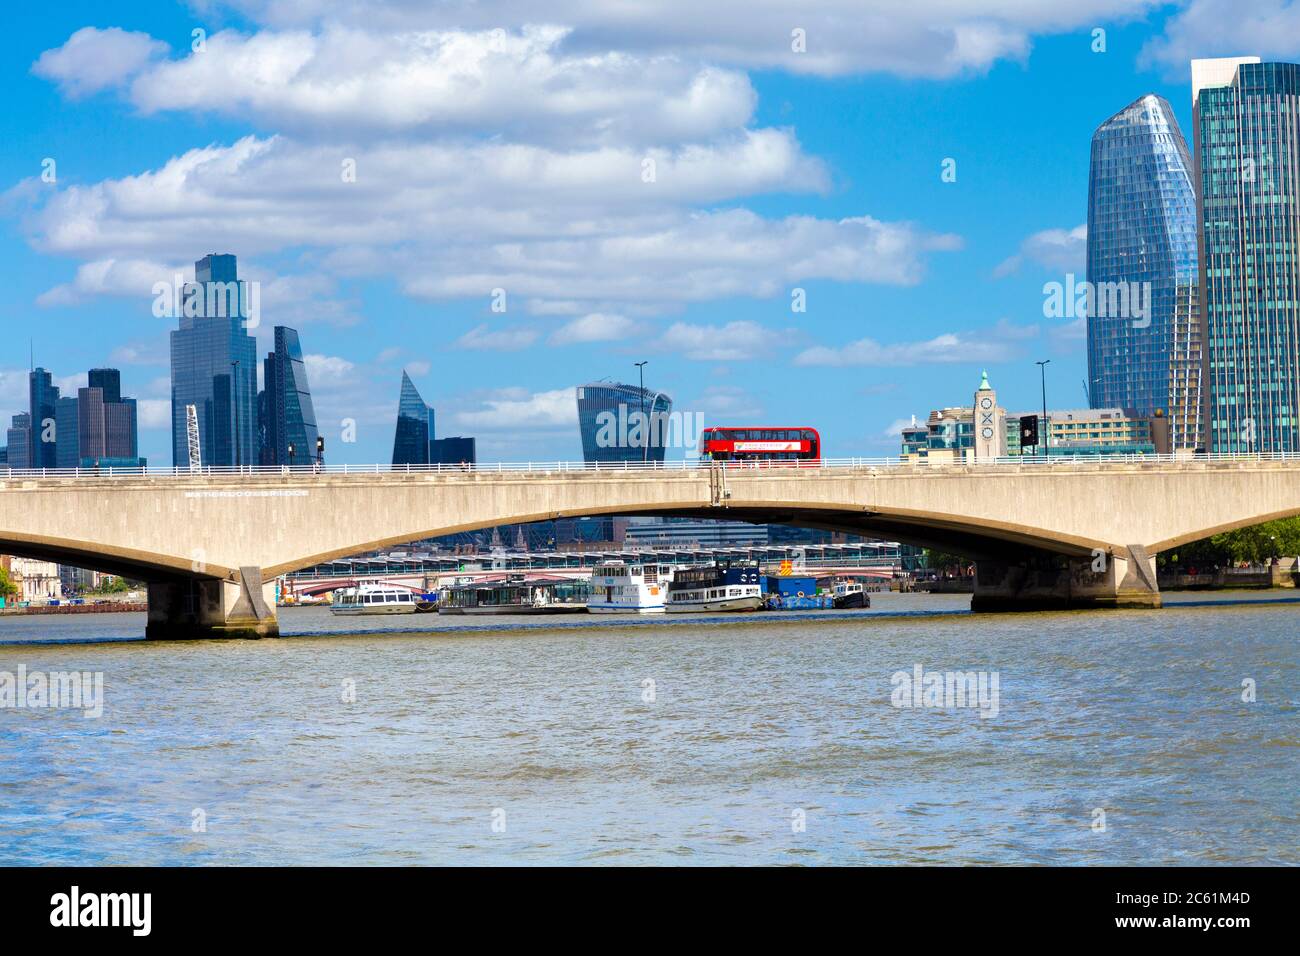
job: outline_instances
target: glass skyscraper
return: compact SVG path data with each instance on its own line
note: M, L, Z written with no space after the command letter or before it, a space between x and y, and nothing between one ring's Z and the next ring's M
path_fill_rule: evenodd
M1300 64L1258 62L1258 57L1195 61L1192 66L1196 151L1200 184L1200 291L1205 319L1208 449L1214 453L1296 452L1300 446Z
M672 399L667 394L620 383L596 382L577 387L576 391L579 426L585 462L611 463L622 462L664 462L667 416L671 413ZM636 428L642 414L650 421L656 424L649 428Z
M58 397L55 404L56 438L56 467L61 468L92 467L136 467L147 463L138 457L138 437L137 404L135 399L121 397L120 371L113 369L91 369L88 376L89 386L77 390L76 396Z
M472 437L462 437L458 436L439 439L431 439L429 443L429 463L443 465L475 464L477 460L476 453L476 440Z
M53 384L50 371L38 367L29 374L29 407L31 426L28 459L31 468L57 468L57 405L60 394L59 388Z
M1087 320L1090 404L1094 408L1124 408L1146 416L1159 410L1169 417L1172 448L1197 448L1201 443L1202 344L1197 291L1196 197L1191 154L1168 101L1148 93L1100 124L1091 141L1087 246L1087 279L1092 291Z
M258 401L260 452L260 463L266 465L311 464L317 462L317 441L319 433L298 333L293 329L277 325L274 330L274 351L268 354L264 362L264 389ZM291 444L295 450L291 460L288 450Z
M178 329L171 332L172 419L173 463L179 467L189 463L186 406L196 405L202 464L221 466L256 464L258 460L256 343L244 328L238 291L223 315L209 313L207 303L218 297L209 294L209 284L237 284L236 256L212 254L196 262L195 273L199 289L185 300L202 299L202 303L188 306L180 317Z
M425 403L407 373L403 370L394 442L392 463L396 465L429 464L430 443L435 437L435 418L434 409Z
M24 469L32 467L31 460L31 413L23 412L12 416L11 425L7 431L7 466L12 469Z

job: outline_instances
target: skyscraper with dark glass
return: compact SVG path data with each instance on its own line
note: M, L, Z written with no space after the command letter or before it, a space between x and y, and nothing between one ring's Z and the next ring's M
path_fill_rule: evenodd
M196 405L202 464L222 466L257 464L258 457L256 340L244 329L235 255L209 255L196 262L195 273L198 287L187 294L178 329L171 332L172 422L173 464L188 464L186 405ZM226 301L226 306L214 310L208 303ZM227 289L234 289L232 302L226 295Z
M578 417L584 461L600 463L635 462L663 462L668 431L666 425L673 401L667 394L620 383L596 382L580 386L576 389Z
M78 389L76 396L58 397L55 402L56 440L56 464L58 468L95 467L138 467L147 463L138 456L137 402L121 395L120 372L115 369L91 369L88 376L90 385Z
M403 370L394 442L392 463L396 465L429 464L430 443L435 437L435 410L425 403L407 373Z
M1251 57L1192 61L1192 77L1196 149L1200 187L1200 291L1205 319L1208 449L1215 453L1290 452L1300 451L1300 64L1262 63Z
M274 330L274 351L268 354L264 362L264 389L258 400L258 432L261 445L259 461L265 465L312 464L317 461L317 441L319 434L302 350L298 334L294 329L278 326Z
M429 443L429 463L441 465L473 465L477 462L475 437L467 437L457 436L440 439L431 439Z
M1090 402L1093 408L1119 407L1150 415L1159 410L1169 416L1172 447L1194 449L1201 444L1201 338L1197 291L1196 198L1191 154L1168 101L1150 93L1139 98L1098 126L1091 143L1087 248L1087 279L1091 290L1087 321Z
M31 413L23 412L12 416L11 425L7 431L7 466L12 469L24 469L32 467L31 460Z
M50 371L38 367L29 374L29 411L31 419L30 444L28 459L32 468L57 468L57 406L60 390L53 384Z

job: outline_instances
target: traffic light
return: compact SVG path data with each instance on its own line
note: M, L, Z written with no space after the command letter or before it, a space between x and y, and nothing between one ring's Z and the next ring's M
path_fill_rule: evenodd
M1039 416L1025 416L1020 419L1020 443L1021 447L1036 446L1039 444Z

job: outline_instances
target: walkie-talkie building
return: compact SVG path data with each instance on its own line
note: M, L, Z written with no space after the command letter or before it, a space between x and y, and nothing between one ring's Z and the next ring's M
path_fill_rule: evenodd
M666 422L671 411L672 399L667 394L625 384L605 382L596 382L577 387L577 406L584 461L603 463L636 462L663 462L665 455ZM642 416L652 427L636 427Z
M1089 183L1087 278L1091 292L1087 322L1090 403L1093 408L1120 407L1146 416L1160 411L1169 416L1172 448L1197 448L1202 442L1202 348L1197 289L1196 198L1191 154L1168 101L1148 93L1102 123L1092 137Z
M1300 450L1300 64L1259 62L1257 57L1192 61L1192 81L1201 206L1201 297L1205 316L1208 449L1220 453L1289 452Z

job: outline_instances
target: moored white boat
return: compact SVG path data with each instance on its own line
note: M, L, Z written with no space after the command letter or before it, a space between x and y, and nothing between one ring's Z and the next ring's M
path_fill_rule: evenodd
M660 613L664 612L667 589L674 576L674 566L670 564L648 563L626 563L620 560L611 560L596 565L591 576L591 595L587 603L587 611L594 613Z
M381 585L362 585L339 589L333 592L330 609L335 615L386 615L415 613L417 609L416 595L407 589Z

